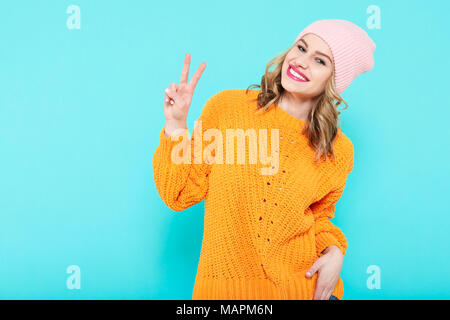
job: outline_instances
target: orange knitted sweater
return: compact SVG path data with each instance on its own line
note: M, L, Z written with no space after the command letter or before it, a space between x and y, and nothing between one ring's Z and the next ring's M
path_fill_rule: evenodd
M353 169L353 144L340 130L334 143L335 160L329 159L314 163L314 151L301 131L306 124L274 104L267 112L256 112L256 98L260 90L228 89L217 93L208 100L190 138L188 129L174 138L164 136L164 126L160 132L160 143L153 156L153 177L160 196L166 205L176 211L181 211L205 199L204 234L192 299L313 299L318 272L310 279L304 275L324 249L332 244L338 246L345 255L347 241L342 231L328 220L334 217L335 205L343 192L347 176ZM340 277L332 294L341 300L343 295L343 284ZM229 129L248 133L242 145ZM184 162L174 161L174 154L187 156ZM259 141L257 152L251 150L250 141ZM215 129L215 134L207 134L207 129ZM272 154L272 162L266 161ZM274 170L267 174L267 168Z

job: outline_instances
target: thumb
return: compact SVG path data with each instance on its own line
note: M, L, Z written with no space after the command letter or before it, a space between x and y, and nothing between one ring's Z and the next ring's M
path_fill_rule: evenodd
M173 87L170 87L165 89L165 101L170 103L173 104L172 101L177 102L179 99L180 98L179 95Z
M321 264L321 260L319 259L317 260L316 260L312 266L307 270L306 275L306 276L310 278L311 277L318 271Z

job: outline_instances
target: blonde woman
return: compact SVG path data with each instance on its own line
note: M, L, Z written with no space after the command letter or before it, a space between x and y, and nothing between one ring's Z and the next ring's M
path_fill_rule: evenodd
M353 167L354 151L352 141L340 130L338 106L344 101L340 95L357 76L373 68L375 44L362 28L346 20L319 20L309 25L301 32L288 50L269 62L257 90L231 89L221 91L208 99L190 139L186 121L195 88L206 66L203 62L188 83L190 55L186 55L179 85L172 82L165 92L164 111L166 122L160 133L160 141L153 158L153 170L156 187L163 201L173 210L181 211L205 199L204 236L192 299L313 299L317 300L342 299L344 290L340 274L348 243L342 231L329 220L334 217L335 205L343 193L347 177Z

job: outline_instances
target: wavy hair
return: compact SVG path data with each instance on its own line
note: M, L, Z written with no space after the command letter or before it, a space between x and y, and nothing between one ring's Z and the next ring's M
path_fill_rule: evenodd
M340 121L339 115L342 111L337 108L343 102L346 106L343 110L348 109L348 104L339 94L335 86L334 73L334 69L328 81L323 92L318 96L314 98L316 100L307 117L307 123L303 129L302 134L306 134L310 145L315 151L315 159L319 162L324 154L327 161L329 154L335 159L333 148L333 144L338 132ZM282 67L284 61L288 53L297 44L291 45L293 46L268 62L266 66L265 72L261 80L261 85L256 84L252 84L246 89L246 95L249 89L256 87L261 89L257 99L257 111L268 111L274 104L278 104L285 90L281 85ZM271 71L268 70L275 65L275 68Z

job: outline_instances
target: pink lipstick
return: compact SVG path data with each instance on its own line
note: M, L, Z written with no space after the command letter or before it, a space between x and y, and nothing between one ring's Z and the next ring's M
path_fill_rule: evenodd
M287 70L287 75L292 79L299 82L308 82L309 80L303 73L296 68L290 64Z

